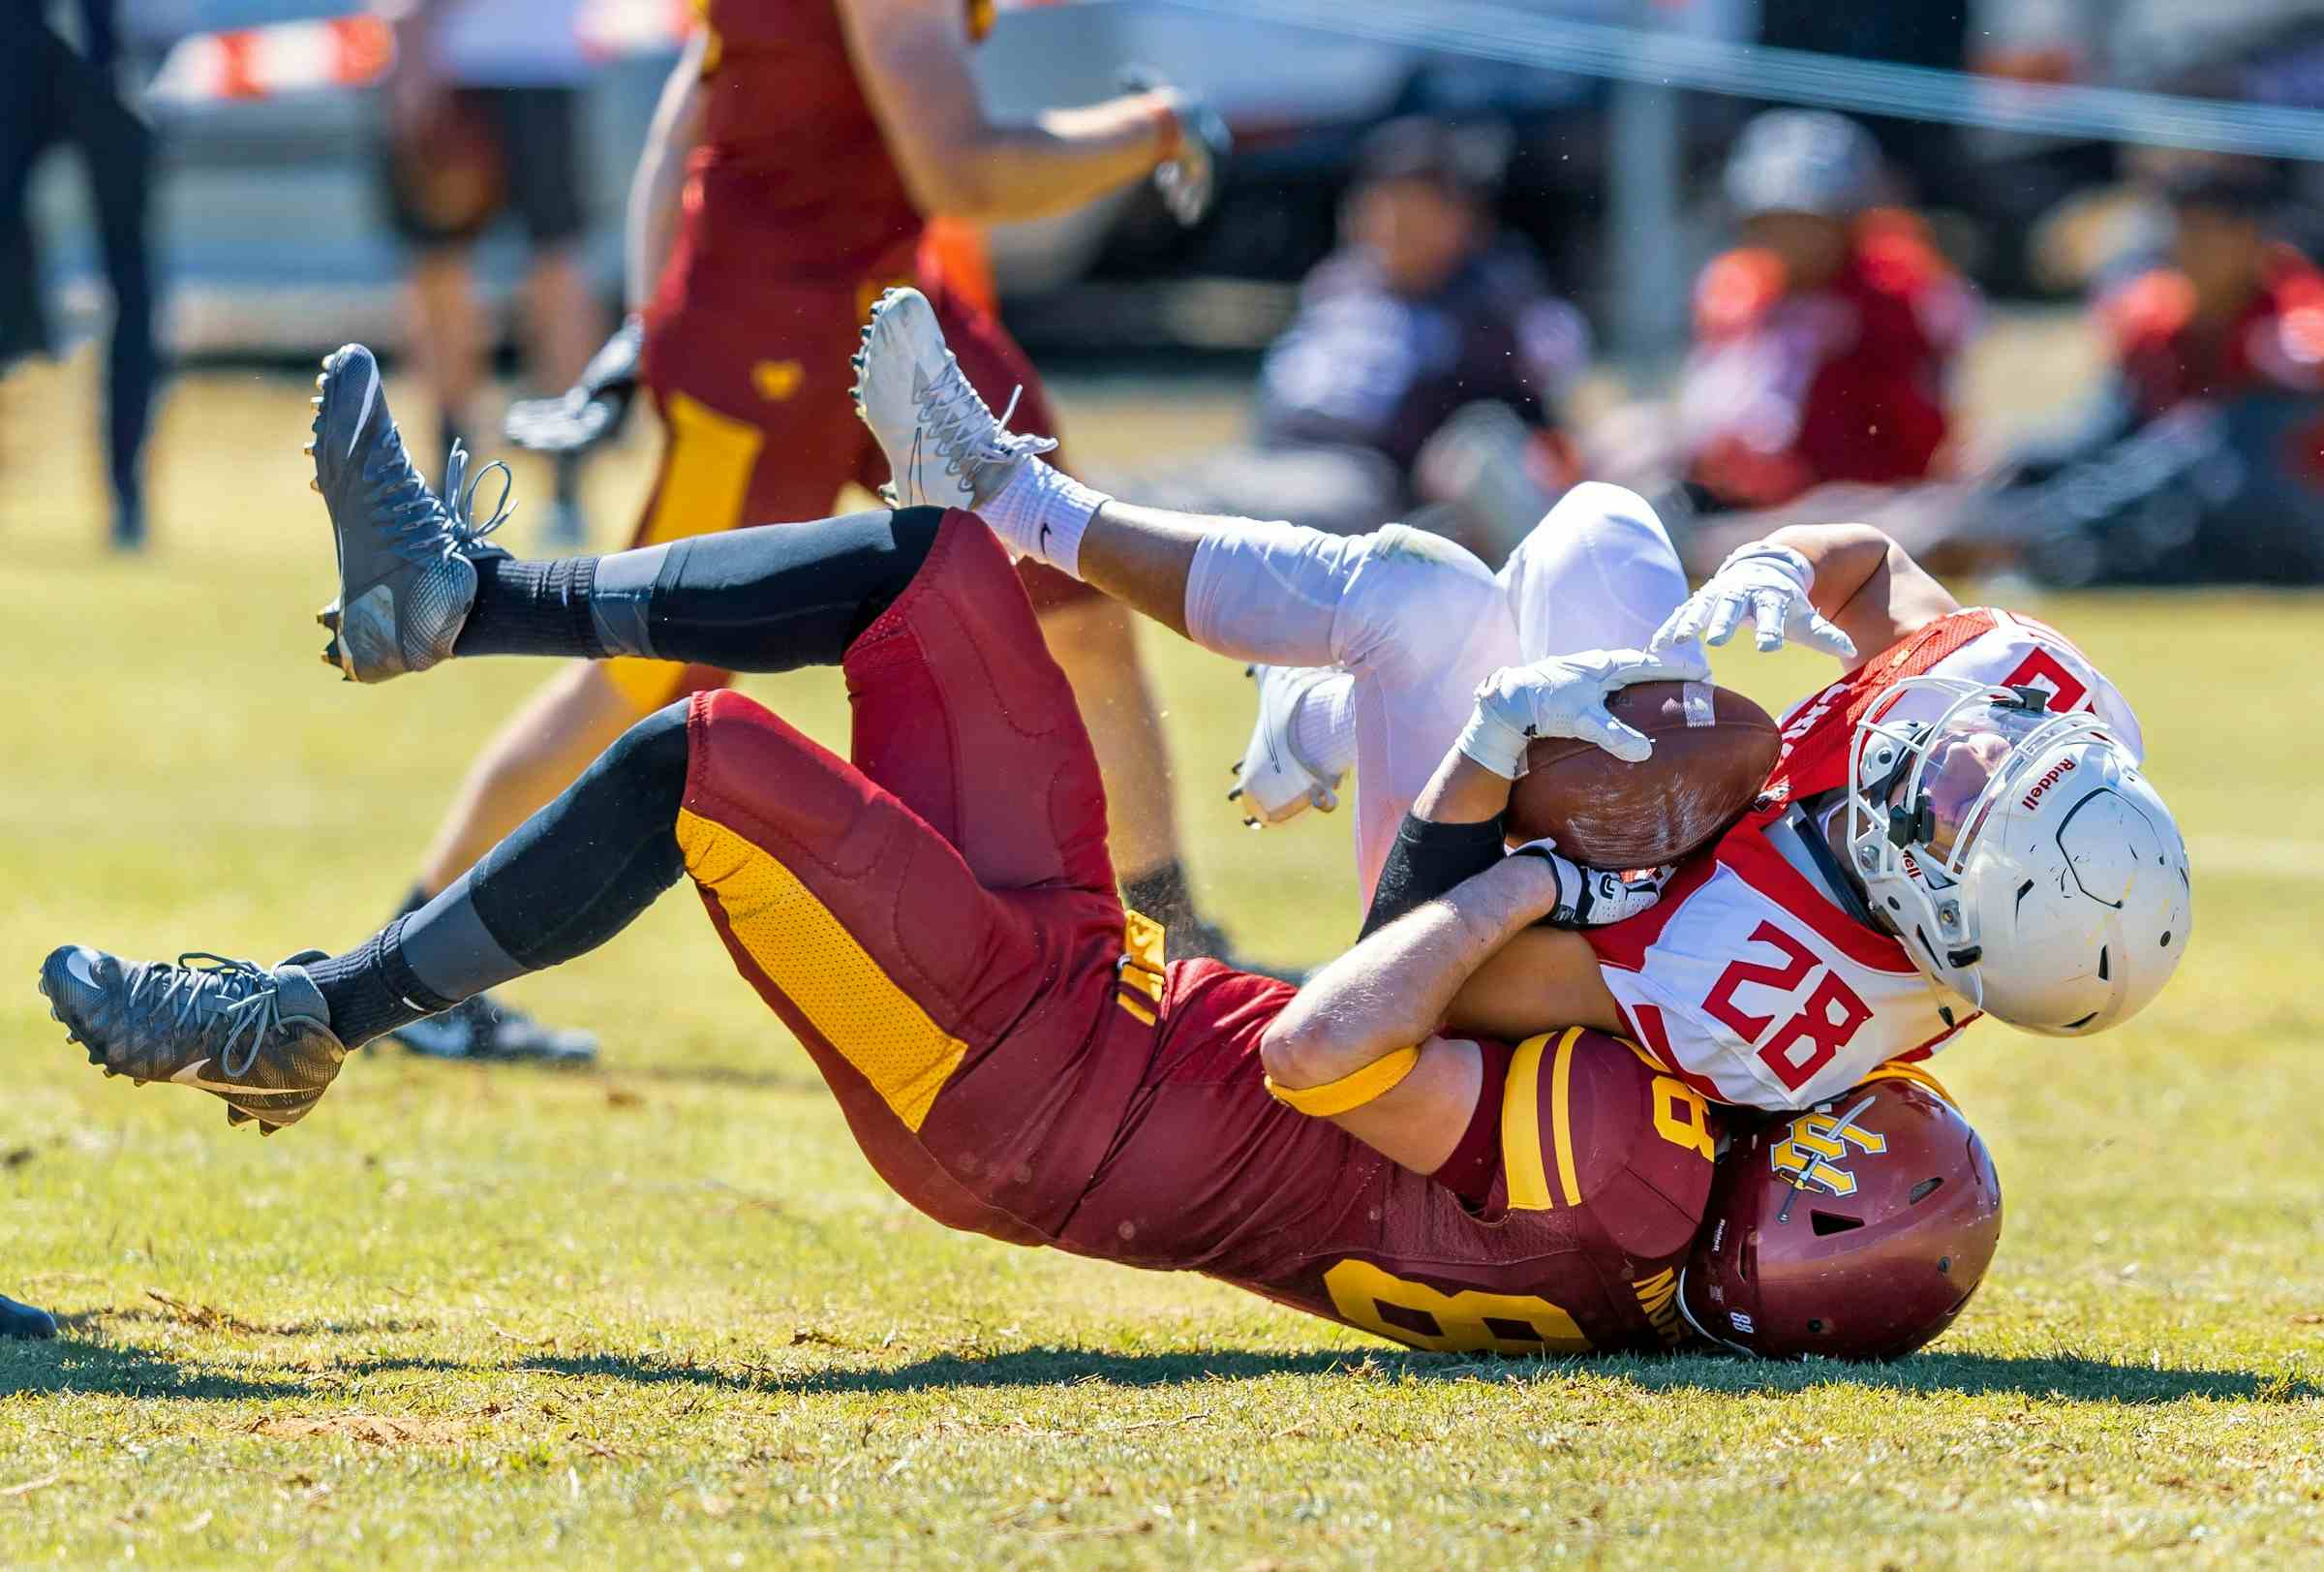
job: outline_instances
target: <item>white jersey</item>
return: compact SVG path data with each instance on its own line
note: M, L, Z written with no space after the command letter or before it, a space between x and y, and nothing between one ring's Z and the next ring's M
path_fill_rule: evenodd
M2136 754L2144 750L2136 720L2122 696L2063 635L2035 621L1989 608L1971 608L1942 618L1793 708L1783 720L1784 745L1760 803L1718 841L1680 868L1656 907L1625 922L1584 932L1636 1041L1700 1093L1724 1102L1773 1109L1796 1108L1839 1095L1885 1062L1925 1060L1975 1019L1970 1002L1931 982L1897 940L1853 919L1769 843L1767 827L1793 803L1845 785L1852 729L1889 684L1904 676L1932 674L2046 691L2056 710L2091 709Z

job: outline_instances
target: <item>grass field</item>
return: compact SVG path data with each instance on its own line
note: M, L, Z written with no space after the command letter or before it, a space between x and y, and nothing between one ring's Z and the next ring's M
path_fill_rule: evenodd
M2009 1201L2004 1245L1980 1298L1934 1351L1892 1368L1766 1367L1702 1357L1540 1365L1411 1355L1192 1278L1150 1276L942 1233L876 1185L802 1055L729 970L690 896L675 895L610 949L520 991L528 1004L604 1032L599 1072L484 1072L365 1054L309 1124L269 1141L228 1130L212 1099L99 1079L62 1040L30 985L40 955L66 939L144 954L203 947L264 958L354 940L383 915L473 747L543 671L502 661L374 692L339 686L315 662L330 554L301 460L303 384L216 373L180 384L156 483L161 550L126 564L102 555L87 455L88 386L77 371L28 378L0 408L0 533L10 589L0 705L0 1029L13 1089L0 1107L0 1284L62 1314L57 1342L0 1347L0 1563L291 1564L1503 1566L1543 1562L1729 1566L2324 1562L2324 1227L2318 1214L2324 1072L2314 977L2323 852L2309 671L2323 601L2265 596L2070 600L2043 604L2141 704L2156 775L2191 830L2201 921L2185 973L2134 1027L2094 1043L2055 1044L1982 1027L1940 1065L1994 1149ZM1353 927L1343 819L1248 835L1214 797L1248 722L1232 668L1155 638L1194 862L1207 891L1262 955L1319 958ZM1103 386L1066 400L1082 450L1147 458L1232 423L1217 398L1181 399L1151 419ZM828 738L839 714L832 682L810 675L754 690ZM1726 679L1775 701L1819 679L1809 660L1728 661ZM605 533L642 481L642 443L597 475Z

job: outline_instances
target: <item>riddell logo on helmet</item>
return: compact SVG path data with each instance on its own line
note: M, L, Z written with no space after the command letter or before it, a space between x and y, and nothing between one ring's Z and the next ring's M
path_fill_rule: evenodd
M2034 809L2041 796L2066 775L2076 768L2076 762L2072 757L2063 758L2040 778L2021 800L2021 806L2028 810Z

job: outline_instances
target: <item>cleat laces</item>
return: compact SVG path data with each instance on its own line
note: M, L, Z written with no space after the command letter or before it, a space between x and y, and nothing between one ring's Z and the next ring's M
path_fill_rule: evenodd
M943 460L946 477L966 478L974 491L988 467L1012 464L1027 456L1052 451L1058 446L1053 438L1015 435L1005 429L1021 399L1024 386L1017 386L999 416L995 417L962 370L956 356L947 351L941 369L929 381L915 368L915 394L928 446Z
M434 494L404 449L400 428L391 425L364 463L365 501L375 520L383 528L387 548L410 563L474 555L489 549L481 542L513 515L512 477L505 463L497 460L485 466L462 490L471 455L456 443L446 466L445 491L449 503ZM479 524L474 519L475 497L485 478L498 469L504 483L491 515Z
M146 1008L168 1011L169 1030L180 1033L198 1031L206 1040L224 1024L227 1028L224 1037L206 1044L218 1055L221 1069L229 1079L239 1080L249 1072L266 1039L281 1023L279 990L268 971L253 962L203 952L185 952L173 968L150 967L130 983L125 1002L132 1012L139 1007L141 994ZM237 1062L237 1044L244 1050Z

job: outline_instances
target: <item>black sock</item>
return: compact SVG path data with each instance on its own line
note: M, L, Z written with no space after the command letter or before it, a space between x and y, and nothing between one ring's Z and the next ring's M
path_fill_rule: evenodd
M464 657L502 654L601 658L608 653L597 635L590 608L598 558L585 556L532 563L489 556L477 563L476 597L454 645L454 654Z
M354 949L306 968L325 1000L335 1033L351 1048L525 973L560 964L603 943L630 922L685 873L675 830L688 771L688 703L681 700L632 726L563 793L493 848L474 869Z
M1193 927L1200 919L1180 860L1174 858L1147 872L1123 881L1124 904L1160 923L1165 929Z
M408 920L401 915L354 949L305 968L324 999L333 1032L348 1048L355 1048L386 1033L453 1005L458 1001L431 991L413 971L402 953L401 936Z
M599 946L627 926L685 873L675 832L688 771L688 703L681 701L652 715L625 733L561 795L517 829L399 928L392 952L430 996L463 1000L521 975L557 965Z

